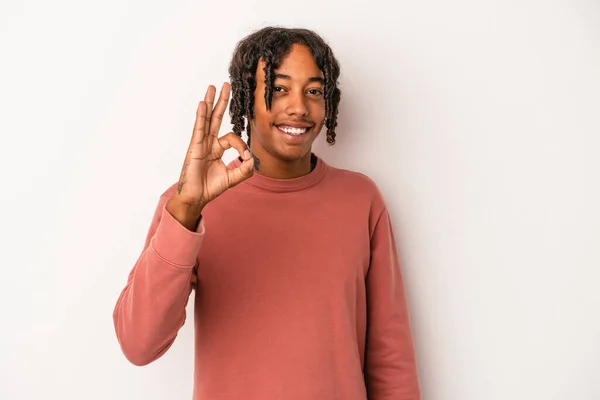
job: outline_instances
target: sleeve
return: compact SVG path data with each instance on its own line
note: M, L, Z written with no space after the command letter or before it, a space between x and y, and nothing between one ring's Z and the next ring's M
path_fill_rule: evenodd
M367 295L367 338L365 360L365 380L369 400L421 400L421 393L416 359L405 292L392 228L388 212L384 209L377 220L371 238L371 259L366 279Z
M113 320L117 338L125 357L133 364L140 366L148 364L159 358L170 348L186 319L186 306L195 281L195 269L198 252L204 233L204 222L202 218L196 231L190 231L179 223L165 208L168 198L168 190L161 197L155 211L154 216L147 234L143 250L128 276L128 280L117 301L113 313Z

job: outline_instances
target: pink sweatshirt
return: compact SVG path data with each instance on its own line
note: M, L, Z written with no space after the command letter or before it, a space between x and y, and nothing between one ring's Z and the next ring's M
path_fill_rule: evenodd
M186 307L190 294L194 290L195 361L194 400L201 400L334 400L420 400L420 387L405 295L390 219L380 192L372 180L361 174L332 167L317 157L317 165L310 174L296 179L278 180L257 174L206 205L197 232L188 231L165 210L165 203L177 186L172 186L161 196L141 254L131 272L114 310L114 323L118 340L127 359L135 365L145 365L161 357L173 343L186 318Z

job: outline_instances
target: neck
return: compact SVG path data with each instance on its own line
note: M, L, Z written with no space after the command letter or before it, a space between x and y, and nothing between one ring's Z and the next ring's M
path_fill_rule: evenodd
M257 173L270 178L279 179L291 179L300 177L309 174L312 170L311 152L310 151L300 159L287 161L277 158L265 151L261 151L258 149L250 149L260 161Z

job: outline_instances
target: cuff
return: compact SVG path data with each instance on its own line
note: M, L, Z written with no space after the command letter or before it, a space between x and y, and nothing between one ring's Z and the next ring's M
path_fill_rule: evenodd
M202 217L195 232L189 230L182 225L163 206L162 215L160 221L154 236L151 241L151 245L156 253L167 262L177 266L191 268L195 266L200 246L205 232L204 220Z

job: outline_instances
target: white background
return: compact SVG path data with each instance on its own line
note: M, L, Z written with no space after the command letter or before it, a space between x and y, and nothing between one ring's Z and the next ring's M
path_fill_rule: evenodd
M411 307L424 399L471 400L600 399L600 160L600 3L594 0L400 1L217 1L5 1L0 4L0 164L1 181L0 376L0 399L190 399L192 391L193 332L190 318L166 356L146 367L131 366L120 352L112 324L112 308L141 249L159 194L177 179L193 125L195 109L207 86L228 80L227 67L235 43L253 30L269 24L314 28L330 42L342 66L341 87L343 94L337 144L329 149L322 136L314 150L331 164L367 173L381 186L393 218Z

